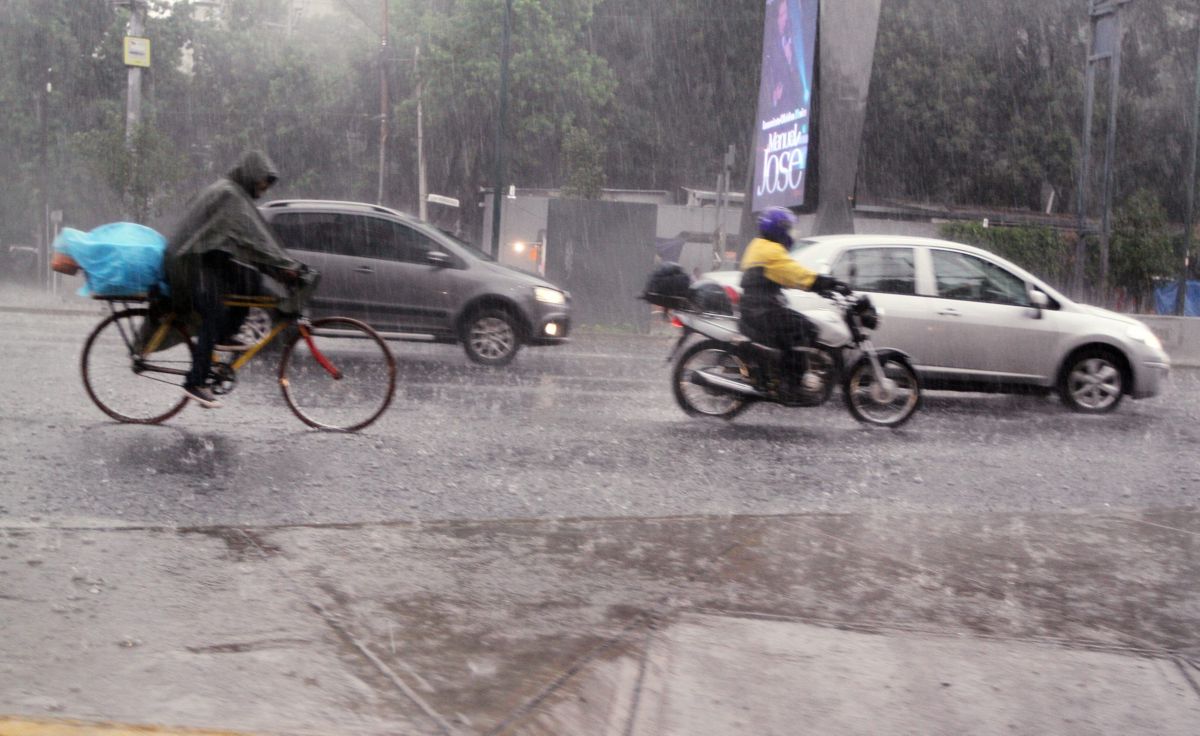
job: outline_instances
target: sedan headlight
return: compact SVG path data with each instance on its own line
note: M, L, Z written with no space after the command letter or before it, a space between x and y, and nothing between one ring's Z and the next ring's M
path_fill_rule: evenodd
M545 303L563 305L566 301L565 294L558 290L545 287L534 287L534 293L536 300Z
M1157 351L1162 351L1162 345L1160 340L1154 333L1144 326L1138 325L1129 327L1126 334L1131 339L1144 344Z

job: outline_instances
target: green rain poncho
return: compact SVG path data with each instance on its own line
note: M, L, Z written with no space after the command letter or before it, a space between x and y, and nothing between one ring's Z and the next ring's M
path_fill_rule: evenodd
M277 178L276 168L265 153L250 150L243 155L239 163L221 179L201 191L191 203L188 210L169 239L164 259L164 274L170 288L171 306L178 316L191 313L191 290L196 283L202 256L211 251L225 252L237 261L270 274L274 270L285 269L300 272L302 277L297 288L280 303L280 311L296 314L315 288L317 277L287 252L255 206L253 197L255 184L266 179L273 181Z

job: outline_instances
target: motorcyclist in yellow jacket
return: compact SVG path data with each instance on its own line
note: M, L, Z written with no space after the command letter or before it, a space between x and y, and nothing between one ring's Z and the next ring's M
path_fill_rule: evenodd
M805 375L806 363L803 354L794 352L792 348L812 345L815 329L801 314L787 307L783 288L798 288L821 292L834 291L848 295L851 290L845 283L820 274L806 267L791 257L788 251L793 242L791 234L796 219L787 208L773 207L762 212L758 218L759 236L750 242L740 262L742 294L740 301L740 325L742 332L755 341L780 349L782 353L781 369L785 384L803 379L801 385L810 386L816 378Z

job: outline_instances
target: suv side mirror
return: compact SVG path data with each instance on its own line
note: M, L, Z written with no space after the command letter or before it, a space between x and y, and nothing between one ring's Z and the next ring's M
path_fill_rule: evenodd
M453 266L454 260L452 256L442 251L431 251L426 254L426 261L435 267L444 268Z
M1042 310L1048 307L1050 302L1049 297L1043 292L1037 289L1032 289L1030 295L1030 299L1036 312L1035 318L1042 319Z

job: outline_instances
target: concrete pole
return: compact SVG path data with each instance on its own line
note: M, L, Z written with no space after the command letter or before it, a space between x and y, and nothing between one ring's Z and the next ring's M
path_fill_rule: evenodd
M386 146L388 130L388 114L389 100L387 78L388 28L388 0L381 0L382 8L382 22L380 52L380 117L379 140L378 171L377 204L383 204L386 167Z
M127 66L127 103L125 135L127 145L131 145L134 133L141 120L142 92L142 68L137 66ZM134 37L143 37L145 33L145 21L146 5L145 0L129 0L130 17L127 29L128 35Z
M1100 284L1103 300L1107 302L1109 295L1109 249L1110 241L1113 179L1116 139L1117 111L1119 100L1119 87L1121 60L1121 49L1123 34L1122 9L1119 4L1116 8L1115 22L1116 26L1113 52L1110 62L1110 92L1109 119L1106 134L1106 147L1104 165L1103 200L1102 223L1100 237Z
M419 66L419 54L420 48L418 44L414 53L414 71L416 78L417 150L418 168L418 194L419 200L418 209L420 220L427 220L427 173L423 142L423 105L422 101L423 91L422 79Z
M1072 278L1072 289L1074 298L1083 298L1085 293L1085 277L1086 241L1085 236L1086 226L1088 175L1090 165L1092 132L1095 91L1096 61L1092 59L1092 42L1088 44L1085 77L1085 95L1083 128L1081 144L1081 157L1077 196L1077 222L1078 240L1076 246L1074 270ZM1091 18L1091 24L1093 39L1095 34L1095 19Z
M496 157L493 195L491 255L499 259L500 229L504 182L504 142L507 107L511 25L512 0L505 0L503 23L500 75L499 108L495 152Z
M1175 308L1175 314L1183 316L1185 312L1188 269L1188 260L1191 249L1197 162L1197 138L1200 127L1200 34L1198 34L1197 47L1197 62L1190 145L1188 174L1186 186L1185 229L1183 244L1183 252L1179 260L1180 267Z

